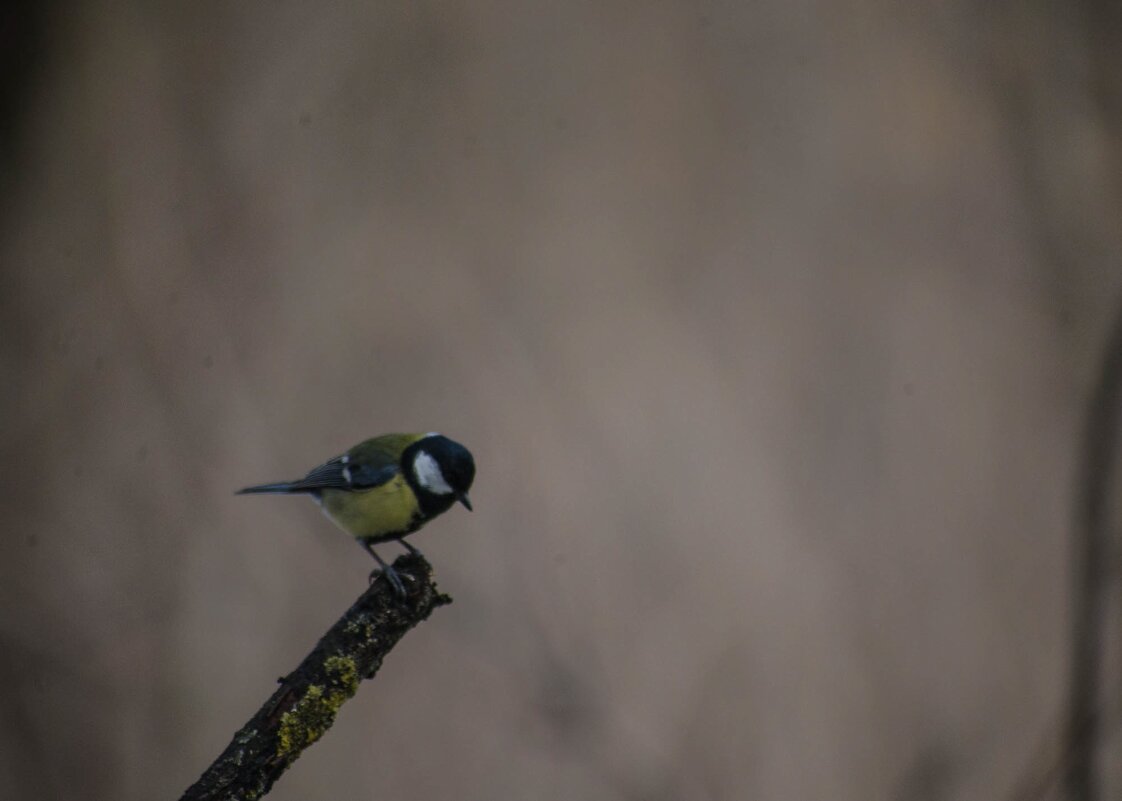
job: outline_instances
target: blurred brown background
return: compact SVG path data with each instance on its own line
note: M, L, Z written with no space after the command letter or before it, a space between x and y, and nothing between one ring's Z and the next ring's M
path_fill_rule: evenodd
M1107 329L1122 295L1117 13L1107 3L763 3L56 3L7 11L0 215L2 551L0 555L0 798L175 799L365 585L370 559L303 499L233 497L240 485L292 477L370 434L437 429L468 444L478 460L474 515L456 509L415 537L456 602L408 637L322 740L279 783L271 799L1003 799L1048 764L1064 720L1080 436Z

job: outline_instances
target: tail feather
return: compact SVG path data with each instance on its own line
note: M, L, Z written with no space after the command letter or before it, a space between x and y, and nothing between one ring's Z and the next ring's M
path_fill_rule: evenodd
M278 494L284 494L304 492L310 491L308 489L301 487L299 482L277 482L272 483L248 487L239 490L234 494L263 494L267 493Z

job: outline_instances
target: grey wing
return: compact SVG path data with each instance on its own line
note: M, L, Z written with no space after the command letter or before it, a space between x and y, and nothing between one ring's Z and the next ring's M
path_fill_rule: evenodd
M398 471L396 464L370 464L365 462L353 461L345 454L314 468L303 478L294 484L301 489L372 489L385 484L396 476Z
M360 491L374 488L392 480L399 470L396 464L383 461L377 464L353 461L349 455L343 455L327 462L313 469L302 479L291 482L279 482L248 487L238 490L236 494L253 494L268 493L272 494L309 493L315 494L326 489L336 489L346 491Z
M390 481L399 471L395 464L386 464L379 466L351 461L349 456L343 455L327 462L313 469L302 479L293 484L294 489L301 490L335 489L356 491L374 488Z

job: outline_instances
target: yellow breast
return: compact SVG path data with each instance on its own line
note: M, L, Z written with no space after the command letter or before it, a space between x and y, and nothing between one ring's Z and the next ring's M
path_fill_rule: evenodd
M324 513L343 529L355 537L362 539L391 539L415 529L419 514L418 501L402 475L397 475L387 483L369 490L357 492L349 492L337 490L323 490L321 501Z

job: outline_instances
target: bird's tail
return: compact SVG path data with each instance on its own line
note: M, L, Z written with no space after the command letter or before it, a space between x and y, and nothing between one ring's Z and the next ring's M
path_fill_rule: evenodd
M276 494L307 492L308 490L300 486L299 482L277 482L272 483L248 487L239 490L234 494L263 494L267 493Z

